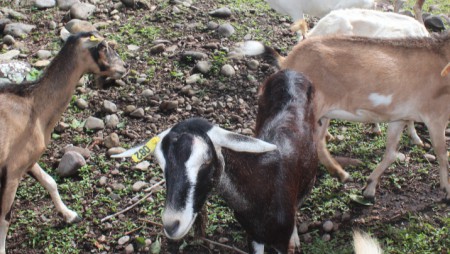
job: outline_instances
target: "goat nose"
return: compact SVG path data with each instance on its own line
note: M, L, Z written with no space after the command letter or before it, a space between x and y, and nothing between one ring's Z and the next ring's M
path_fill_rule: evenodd
M165 231L168 236L172 236L178 229L180 224L180 222L179 220L175 220L174 222L166 224L164 226Z

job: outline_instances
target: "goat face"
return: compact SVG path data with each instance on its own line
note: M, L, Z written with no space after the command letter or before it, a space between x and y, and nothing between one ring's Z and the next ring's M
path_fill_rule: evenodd
M166 181L166 202L162 220L165 233L170 239L180 239L187 234L200 210L205 202L224 166L224 162L221 152L222 147L238 151L258 153L275 150L276 146L257 139L233 133L212 125L204 119L193 118L180 123L159 135L160 141L155 149L155 155L164 173Z

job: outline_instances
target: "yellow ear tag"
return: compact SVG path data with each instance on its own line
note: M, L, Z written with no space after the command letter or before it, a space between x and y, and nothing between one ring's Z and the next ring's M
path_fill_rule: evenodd
M95 42L99 41L99 38L95 37L96 36L92 35L91 34L90 41Z
M160 140L161 139L157 136L156 136L151 139L140 149L137 152L132 155L132 160L135 162L139 162L141 161L149 155L153 153L156 147Z

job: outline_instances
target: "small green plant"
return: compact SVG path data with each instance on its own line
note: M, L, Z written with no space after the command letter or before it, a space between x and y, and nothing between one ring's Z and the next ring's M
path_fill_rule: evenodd
M26 81L31 81L29 82L35 81L39 79L43 72L43 71L35 69L36 68L32 68L30 72L26 75Z

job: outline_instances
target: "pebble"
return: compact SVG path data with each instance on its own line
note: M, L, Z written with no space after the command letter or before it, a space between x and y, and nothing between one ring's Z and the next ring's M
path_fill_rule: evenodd
M143 118L145 115L144 109L142 108L138 108L136 109L130 113L130 117L131 116L138 118Z
M32 30L36 28L36 26L22 23L10 23L5 26L3 33L11 35L17 38L21 38L25 36L31 32Z
M305 222L304 222L300 224L298 228L298 232L301 234L307 233L308 232L309 224Z
M128 244L125 248L125 253L128 254L134 253L134 249L133 244Z
M124 112L129 114L136 110L136 106L132 105L127 105L124 111Z
M119 245L123 245L129 242L130 238L130 236L126 236L128 235L124 236L120 238L119 237L118 243Z
M77 3L81 3L80 2L79 0L57 0L57 5L59 8L60 9L65 11L69 10L72 6L73 5Z
M8 61L19 56L20 55L20 51L18 50L10 50L3 54L0 54L0 61Z
M152 99L150 98L154 96L154 92L150 89L146 89L142 91L141 96L147 99Z
M251 70L257 70L260 64L259 61L253 59L247 62L247 64L248 68Z
M113 129L117 127L117 126L120 122L119 118L117 114L113 114L111 115L107 115L105 118L105 122L106 128L108 128Z
M82 155L85 159L89 159L91 154L90 150L85 148L80 147L69 144L62 149L62 153L64 154L70 151L73 151L78 153Z
M149 162L144 160L144 161L141 162L132 167L132 169L136 169L141 171L145 171L148 170L148 169L150 165L150 163Z
M104 145L108 148L116 147L120 145L120 141L119 137L116 133L112 133L104 139Z
M310 233L306 233L302 235L302 238L303 242L308 243L310 243L312 240L312 235L311 237Z
M73 151L68 151L70 152L65 153L61 160L57 169L56 168L56 172L59 176L63 177L67 177L75 175L80 168L85 165L86 165L86 162L82 155L78 153Z
M57 126L55 126L55 132L60 133L64 132L64 131L70 127L70 125L66 123L62 122L58 122Z
M132 190L135 192L137 192L144 188L148 186L148 183L147 183L143 181L139 181L135 183L134 183L132 187Z
M164 111L171 110L178 108L178 102L177 100L169 101L166 100L164 101L160 104L160 109Z
M209 21L207 24L207 29L212 30L216 30L219 26L219 24L213 21Z
M40 50L36 53L38 58L41 59L47 59L51 57L52 55L51 51L45 50Z
M104 100L103 102L102 111L106 113L115 113L117 112L117 108L116 104L115 104L112 102L108 100Z
M202 78L200 74L194 74L186 78L186 84L192 84L196 83L202 79L200 78Z
M3 43L5 43L7 45L14 45L16 41L15 40L13 36L9 35L5 35L3 38Z
M432 162L436 161L436 157L434 155L430 154L428 154L428 153L424 155L425 159L426 159L430 162Z
M35 6L38 8L50 8L55 6L56 4L55 0L35 0Z
M136 45L130 44L132 45L127 45L127 49L130 51L136 51L140 49L140 47Z
M82 98L78 98L75 102L75 104L78 108L83 109L89 108L88 107L88 102Z
M102 119L97 118L92 116L91 116L86 119L85 127L86 129L95 130L101 130L105 128L105 125Z
M235 33L235 29L234 28L231 24L227 23L220 25L217 30L220 36L227 37L228 37L234 34Z
M34 67L41 68L45 67L49 65L51 61L49 60L39 60L32 64Z
M223 66L222 67L220 73L225 76L230 77L235 75L235 71L233 67L231 65L227 64Z
M328 220L324 222L323 226L323 230L326 232L331 232L333 229L333 222L329 220Z
M207 74L211 69L213 65L210 61L198 61L196 65L196 69L201 73L203 74Z
M331 239L331 235L327 233L322 236L322 240L325 242L327 242Z
M105 176L101 176L99 180L99 185L101 186L105 186L107 183L107 179L109 179Z
M182 58L185 59L191 58L193 60L200 60L204 59L208 57L208 55L202 52L194 51L186 51L182 53Z
M70 9L70 13L71 17L78 19L86 20L87 19L93 14L96 9L95 5L90 4L86 3L76 3L72 5Z
M396 158L397 156L397 160L401 161L399 162L404 162L406 159L406 155L400 152L398 152Z
M164 44L161 43L151 47L150 49L150 53L153 54L157 54L161 53L165 51L166 47Z
M120 183L113 183L111 186L113 190L122 190L126 188L124 184Z
M223 7L209 12L209 15L213 17L222 18L229 18L232 14L231 10L227 7Z

